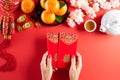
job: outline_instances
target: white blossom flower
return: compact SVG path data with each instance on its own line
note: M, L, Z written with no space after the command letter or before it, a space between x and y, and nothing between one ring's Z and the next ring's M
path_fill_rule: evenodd
M80 16L76 18L75 21L78 25L82 22L84 21L82 16Z
M80 8L82 7L82 3L81 0L79 0L75 2L75 7Z
M76 25L77 24L73 21L74 20L68 17L66 21L68 25L72 28L74 28Z
M94 0L94 2L97 2L101 4L101 5L108 0Z
M120 1L118 0L110 0L111 6L111 7L115 8L120 6Z
M75 6L76 0L70 0L70 2L71 6Z
M88 6L88 8L87 6L85 12L86 10L86 12L89 16L89 17L93 18L97 16L96 15L94 9Z
M75 12L77 16L75 19L75 21L79 26L80 23L84 21L83 18L83 14L81 10L82 9L77 9L73 12Z
M69 17L74 20L75 20L76 17L77 19L77 16L75 12L73 10L71 13L70 11Z
M90 4L85 0L76 0L75 7L82 8L84 6L88 6Z
M111 9L111 3L109 2L104 2L100 7L104 9Z
M78 9L74 10L74 11L77 16L83 16L83 11L82 13L81 9Z
M100 5L98 3L94 3L93 6L94 11L97 12L100 10L100 6L99 8Z
M79 26L80 23L84 21L83 18L84 15L82 11L80 10L82 9L77 9L71 12L70 13L68 19L67 17L67 22L69 26L73 28L76 24L75 24L76 22Z
M82 13L81 9L77 9L73 11L72 11L69 16L71 17L69 18L71 18L79 25L82 21L83 23L83 11Z

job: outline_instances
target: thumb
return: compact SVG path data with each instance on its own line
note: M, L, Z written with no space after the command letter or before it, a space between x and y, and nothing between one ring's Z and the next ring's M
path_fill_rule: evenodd
M76 61L75 56L72 56L71 61L71 67L75 68L76 64Z
M48 55L47 62L47 66L49 67L53 66L50 64L52 64L52 60L51 55Z

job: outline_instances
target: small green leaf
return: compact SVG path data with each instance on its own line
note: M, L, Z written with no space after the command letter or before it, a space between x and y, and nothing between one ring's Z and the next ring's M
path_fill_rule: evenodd
M61 9L65 4L65 2L63 1L59 1L60 7Z
M62 21L62 16L57 16L56 14L56 21L59 23L63 22Z

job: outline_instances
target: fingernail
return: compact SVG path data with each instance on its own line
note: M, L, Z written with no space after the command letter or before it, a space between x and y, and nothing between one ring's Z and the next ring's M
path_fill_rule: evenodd
M76 56L72 55L72 59Z
M49 53L48 58L51 58L51 55Z

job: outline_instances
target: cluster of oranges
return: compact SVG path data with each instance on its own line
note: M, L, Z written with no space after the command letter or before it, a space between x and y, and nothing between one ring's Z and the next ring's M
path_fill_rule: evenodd
M63 16L67 11L67 5L64 1L52 0L40 0L40 4L41 6L44 10L41 14L41 19L44 23L49 24L51 24L55 22L56 16L56 15L59 16Z
M56 14L58 16L64 16L62 15L66 14L67 10L67 5L64 1L54 0L40 0L40 4L41 6L44 10L41 14L41 16L40 17L43 22L47 24L51 24L55 22L56 18ZM35 8L35 2L32 0L22 0L21 5L21 10L25 13L29 13L33 12L33 11Z

